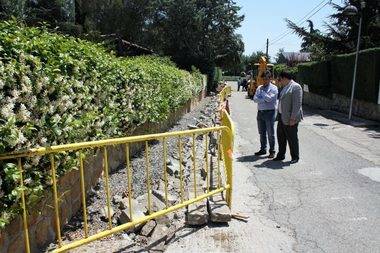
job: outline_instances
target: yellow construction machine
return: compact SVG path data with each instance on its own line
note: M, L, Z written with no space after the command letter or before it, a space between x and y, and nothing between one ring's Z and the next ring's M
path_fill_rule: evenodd
M253 70L249 80L248 81L247 93L249 98L253 98L255 94L257 87L264 84L264 80L263 80L262 76L267 70L271 71L273 77L273 66L275 65L267 63L267 58L263 56L259 58L259 63L255 63L254 66L254 70Z

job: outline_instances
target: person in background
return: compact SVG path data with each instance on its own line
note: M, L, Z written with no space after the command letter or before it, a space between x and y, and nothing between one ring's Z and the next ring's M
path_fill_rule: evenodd
M302 89L300 85L293 80L290 73L284 71L279 74L278 82L281 87L283 87L279 97L278 114L277 137L278 141L279 149L277 156L272 160L277 161L285 160L286 146L288 142L290 150L291 158L291 163L297 163L299 160L299 151L298 128L298 123L303 119L302 104Z
M244 87L243 86L244 80L246 76L245 72L241 72L240 75L239 79L238 80L238 86L237 91L240 91L240 87L242 87L242 91Z
M278 90L276 86L270 82L271 75L270 71L266 71L268 72L263 73L262 77L264 80L264 85L259 86L256 90L253 100L258 104L257 123L260 136L260 144L261 146L259 151L254 154L258 156L261 155L265 155L267 152L267 137L269 142L269 158L274 158L275 152L275 146L274 125L276 117L277 98L278 94Z
M238 77L237 83L238 87L237 85L237 91L241 90L240 89L241 83L241 77Z

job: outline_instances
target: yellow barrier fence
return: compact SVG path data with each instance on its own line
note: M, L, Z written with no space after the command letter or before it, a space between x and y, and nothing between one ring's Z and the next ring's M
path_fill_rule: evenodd
M225 86L219 94L219 101L222 103L227 100L228 97L231 96L232 92L232 90L231 86Z
M28 208L26 205L26 198L24 190L24 177L23 161L30 157L39 156L50 156L50 163L54 206L56 238L58 245L54 252L63 252L133 227L138 224L146 222L150 220L182 208L194 203L221 192L226 192L226 201L231 208L232 200L232 159L234 130L234 126L228 113L224 110L221 115L221 126L199 129L128 137L70 144L31 149L24 152L17 152L0 154L0 161L16 161L21 177L20 181L21 189L21 200L23 225L25 246L25 252L31 252L30 246L28 226ZM63 225L60 220L60 206L57 188L58 188L55 155L73 151L79 152L78 165L80 172L80 184L83 215L83 220L84 238L63 245L61 232ZM197 167L196 162L195 140L197 136L204 135L206 140L206 147L208 146L208 141L207 136L211 133L217 136L218 158L218 173L220 176L220 161L224 161L224 167L226 178L223 186L219 177L217 189L211 191L209 187L209 170L206 168L207 178L207 189L205 193L201 195L197 195L197 184L194 182L194 198L185 199L184 190L184 181L182 163L182 139L186 137L192 138L192 156L194 181L196 180ZM163 142L163 161L166 161L167 149L167 138L177 138L178 142L178 150L180 162L180 202L172 206L169 205L168 198L168 184L166 162L163 162L163 168L165 188L165 202L166 208L152 213L151 206L151 169L149 163L149 141L159 141ZM103 153L103 163L104 185L106 193L106 198L108 222L108 229L104 231L91 235L89 233L89 227L86 203L85 174L83 163L84 157L82 151L91 149L102 149ZM111 199L109 178L108 152L107 148L116 145L124 145L125 149L126 159L125 163L127 172L129 213L131 221L118 226L113 227L111 216ZM148 214L143 217L134 219L132 216L132 173L130 157L130 144L140 142L145 143L146 167L146 179L148 200ZM209 155L206 148L206 153L202 159L205 159L205 164L208 164ZM223 92L223 96L228 96L228 90Z
M229 97L231 96L232 92L231 86L224 86L223 88L218 95L219 97L219 109L221 113L220 112L220 117L223 117L222 113L225 109L229 114L230 112L228 98Z

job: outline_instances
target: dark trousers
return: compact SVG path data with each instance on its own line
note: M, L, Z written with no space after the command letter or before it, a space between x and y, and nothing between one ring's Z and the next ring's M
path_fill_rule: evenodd
M261 147L260 150L262 150L266 151L267 147L267 139L268 137L269 145L269 151L274 153L275 149L275 143L274 126L276 115L276 114L275 110L259 110L257 115L258 131L259 129Z
M282 124L281 115L279 115L279 118L277 128L277 136L279 148L278 157L285 157L287 143L289 144L290 152L292 160L297 159L299 159L299 151L298 130L298 124L291 126Z

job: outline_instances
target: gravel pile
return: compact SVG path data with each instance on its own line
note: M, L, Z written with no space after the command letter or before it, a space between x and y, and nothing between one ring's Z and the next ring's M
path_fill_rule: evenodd
M145 247L152 241L159 243L152 246L149 250L163 250L166 243L171 239L170 234L174 237L175 229L184 221L184 212L181 210L175 213L156 221L152 220L143 226L110 236L101 240L79 248L73 252L90 252L135 251ZM149 143L150 153L150 170L152 182L151 186L156 200L161 198L159 205L163 205L164 200L160 196L164 190L164 183L163 162L167 163L169 197L173 204L180 202L179 187L179 169L178 138L167 138L167 160L163 161L163 143L159 141ZM127 171L124 165L110 174L111 204L112 223L113 227L127 221L129 214L126 204L128 194ZM195 110L183 116L168 132L215 126L217 119L218 100L216 96L205 98ZM106 206L106 196L103 179L99 179L99 183L92 190L87 203L89 231L90 236L108 228L108 212ZM147 213L146 200L146 170L145 149L131 158L133 195L135 210ZM183 146L183 159L184 179L187 186L193 179L192 144L192 137L181 138ZM84 238L82 210L64 227L64 242ZM201 177L205 177L204 167L205 169L204 157L206 149L204 136L196 136L196 171ZM209 150L215 149L212 144L217 142L215 135L209 135ZM166 235L161 241L157 237ZM55 245L50 245L50 250Z

